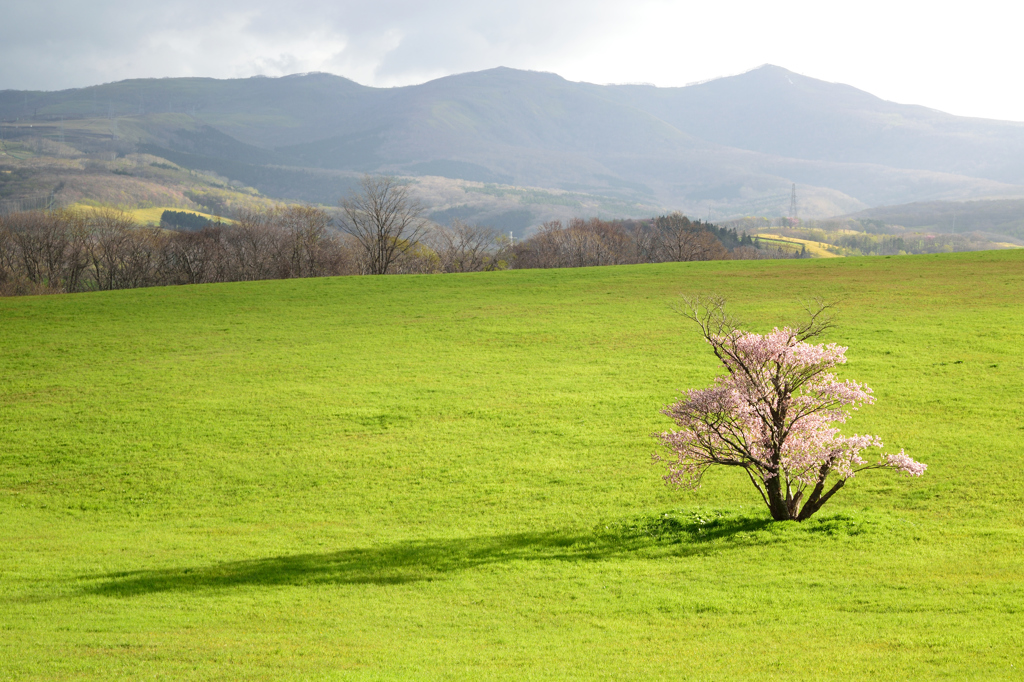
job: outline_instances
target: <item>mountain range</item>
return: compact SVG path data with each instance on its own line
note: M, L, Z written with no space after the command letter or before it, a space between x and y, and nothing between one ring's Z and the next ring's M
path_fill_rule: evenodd
M525 187L607 198L611 212L659 208L719 219L750 214L787 215L794 183L801 217L827 217L893 204L1024 197L1024 124L959 117L923 107L889 102L847 85L828 83L768 65L740 75L678 88L574 83L554 74L501 68L450 76L414 86L375 89L326 73L227 80L200 78L139 79L56 92L0 91L0 116L8 133L41 122L77 131L77 148L118 144L121 151L140 151L168 159L185 168L211 170L275 197L334 204L341 180L366 171L417 177L431 176L483 184L479 188Z

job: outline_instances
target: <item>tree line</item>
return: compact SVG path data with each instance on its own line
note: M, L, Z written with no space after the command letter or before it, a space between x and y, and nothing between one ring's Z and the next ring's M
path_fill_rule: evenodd
M647 220L591 220L550 221L529 238L516 242L492 228L459 222L447 227L433 224L424 218L424 208L409 197L406 186L391 177L365 177L359 190L342 201L338 213L301 205L239 211L231 222L208 223L200 229L181 230L139 226L130 214L111 209L88 211L63 209L16 212L0 216L0 294L62 293L169 285L360 274L451 273L520 268L552 268L764 257L748 236L675 213Z

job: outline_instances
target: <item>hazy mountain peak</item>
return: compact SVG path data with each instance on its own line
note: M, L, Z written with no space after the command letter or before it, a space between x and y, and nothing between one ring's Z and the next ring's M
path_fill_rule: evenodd
M516 84L526 86L542 84L565 84L570 82L557 74L547 72L518 69L502 66L480 71L460 73L435 79L419 85L407 86L403 89L426 88L451 85L470 86L508 84Z
M792 182L800 186L801 215L828 215L873 205L1024 193L1013 185L1024 185L1024 125L960 118L925 108L887 102L855 88L807 77L771 63L743 73L685 87L661 88L648 85L598 85L568 81L557 74L502 67L448 76L413 86L375 89L329 73L294 74L286 77L220 80L205 78L140 79L54 93L0 92L0 119L43 122L55 132L58 120L89 119L94 140L113 139L119 118L132 128L136 142L197 158L179 160L232 177L261 177L238 166L218 166L214 158L251 166L310 166L348 171L395 172L613 194L644 202L725 215L787 211Z

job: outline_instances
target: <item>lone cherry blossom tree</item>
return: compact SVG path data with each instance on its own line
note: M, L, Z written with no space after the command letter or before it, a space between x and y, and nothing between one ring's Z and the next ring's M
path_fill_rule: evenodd
M874 402L871 389L854 381L841 381L829 370L846 362L844 346L807 343L833 326L827 314L832 305L820 301L808 310L809 320L797 328L777 328L763 335L742 331L725 312L723 298L687 299L683 314L696 323L728 373L708 388L688 390L682 399L661 411L676 422L680 430L654 434L672 455L654 455L654 459L667 465L666 483L692 489L698 487L705 471L712 466L740 467L748 476L776 520L804 520L811 517L858 472L885 467L919 477L927 467L903 453L882 455L878 461L868 463L860 454L868 448L882 448L881 439L870 435L843 436L836 425L845 423L850 411Z

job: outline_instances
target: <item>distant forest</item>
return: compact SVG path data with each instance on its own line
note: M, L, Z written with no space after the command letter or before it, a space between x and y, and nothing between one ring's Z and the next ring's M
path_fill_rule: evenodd
M182 211L166 210L162 213L160 222L162 226L170 229L194 231L202 229L212 222L210 219L201 215L192 212Z

